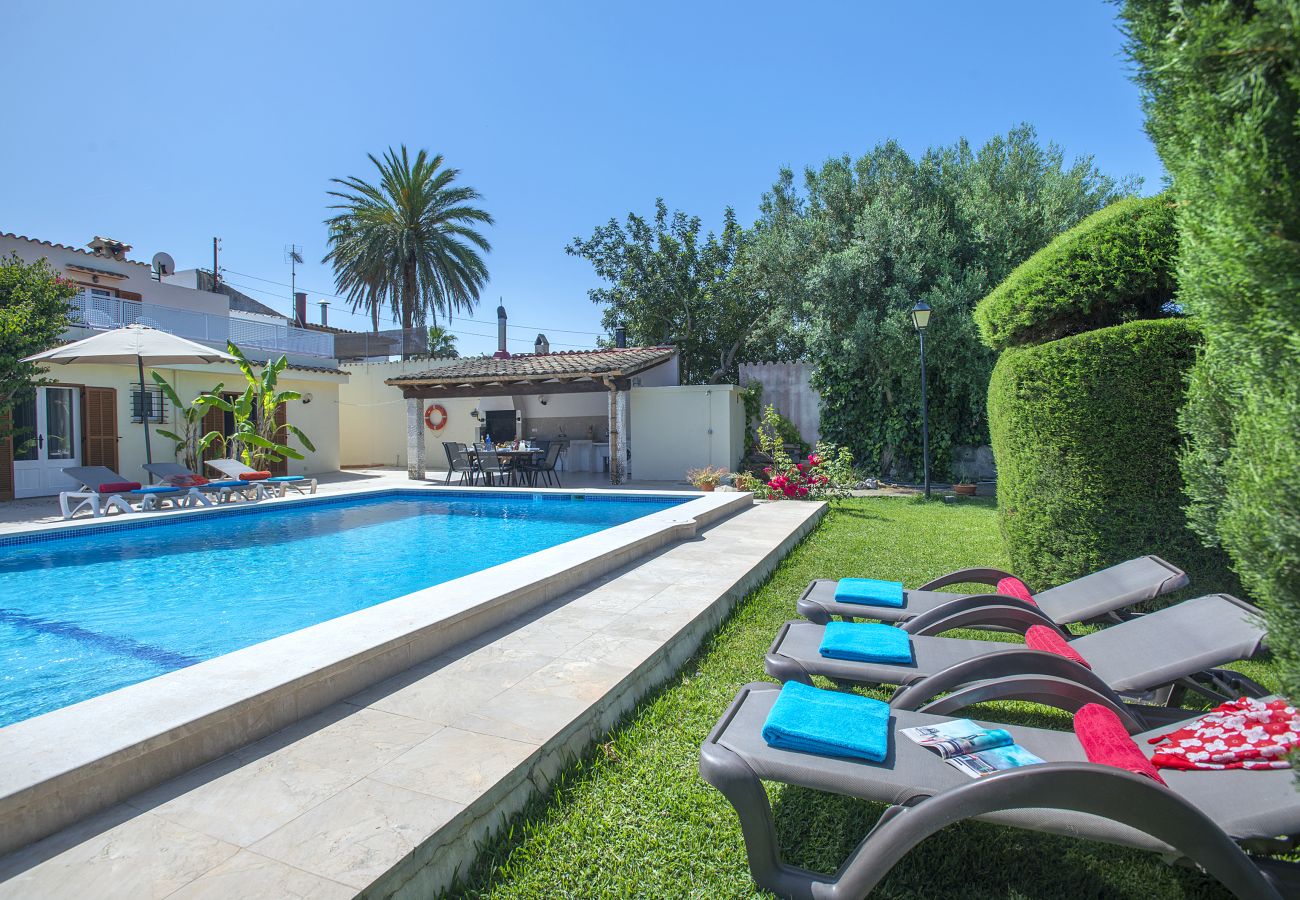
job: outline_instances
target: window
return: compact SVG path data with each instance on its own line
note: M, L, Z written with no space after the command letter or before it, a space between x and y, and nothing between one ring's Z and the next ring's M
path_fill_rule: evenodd
M131 383L132 421L137 423L142 421L142 409L147 410L149 422L162 424L166 422L166 404L164 395L161 388L156 385L150 385L143 393L141 383Z

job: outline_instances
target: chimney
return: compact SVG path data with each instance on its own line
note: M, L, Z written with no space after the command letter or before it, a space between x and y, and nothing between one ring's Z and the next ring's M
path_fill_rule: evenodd
M328 328L328 311L329 301L324 300L319 301L320 311L320 325Z
M536 355L545 355L549 354L549 342L547 338L543 333L539 333L535 341L534 347Z
M498 322L498 350L493 356L498 359L506 359L510 358L510 354L507 349L507 315L503 305L499 305L497 310Z
M626 336L625 327L620 324L615 326L614 333L615 348L626 348Z
M300 327L306 325L307 296L306 292L295 292L294 297L294 324Z

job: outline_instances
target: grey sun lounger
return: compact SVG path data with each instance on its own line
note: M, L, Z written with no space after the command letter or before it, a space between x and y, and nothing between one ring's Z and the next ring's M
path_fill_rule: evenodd
M137 483L103 466L76 466L63 468L62 472L80 484L80 489L60 492L59 497L60 508L64 519L73 519L79 511L89 510L95 518L105 516L112 508L124 513L134 512L131 502L137 502L141 511L150 511L159 508L162 501L167 500L176 505L181 501L190 501L205 505L210 503L201 494L177 488L142 491L125 491L103 492L98 489L100 485L109 484Z
M776 684L754 683L743 687L701 747L699 769L704 780L722 792L740 817L752 878L761 887L783 897L834 900L865 897L912 848L949 824L971 819L1145 850L1198 865L1242 898L1295 897L1300 884L1294 864L1248 856L1246 852L1273 853L1290 849L1300 831L1300 799L1291 770L1161 771L1168 787L1122 769L1089 763L1074 733L1004 725L1016 742L1047 762L972 779L945 763L934 753L898 735L898 729L941 723L943 716L895 708L890 716L890 752L881 764L770 748L760 732L780 690ZM770 804L763 781L783 783L884 804L890 807L836 873L826 876L783 863ZM1170 729L1164 726L1133 738L1148 756L1153 752L1146 739ZM1189 712L1179 724L1199 716Z
M809 684L815 674L838 682L899 685L895 698L928 711L949 713L972 703L998 699L1030 700L1071 710L1103 696L1133 731L1150 726L1161 707L1134 704L1130 700L1173 705L1189 690L1220 703L1243 695L1261 696L1268 691L1242 674L1215 668L1253 655L1263 647L1266 633L1259 610L1235 597L1217 593L1194 599L1072 639L1069 644L1091 665L1090 669L1056 654L1027 648L1024 644L912 634L913 663L909 664L862 662L825 658L818 653L825 626L794 620L783 625L766 654L765 670L782 681L794 680ZM922 707L919 703L943 692L952 692Z
M272 476L260 481L268 491L278 486L280 497L284 497L290 488L299 493L316 494L318 484L316 479L308 476L294 475L290 476ZM241 474L253 473L258 471L238 460L230 459L206 460L206 465L221 473L225 477L238 480Z
M914 620L923 616L923 623L946 621L949 627L1016 627L1028 614L1038 619L1043 617L1060 626L1107 616L1145 600L1150 600L1188 585L1188 578L1182 570L1158 557L1149 555L1124 562L1034 595L1037 607L1017 598L998 594L963 594L938 590L948 585L970 583L993 585L1012 574L995 568L966 569L950 573L904 593L904 606L900 608L838 602L834 598L837 580L822 579L811 582L797 601L797 613L815 624L825 624L833 618L854 619L867 618L890 622Z
M266 496L266 491L259 482L239 482L236 478L223 482L211 482L207 484L192 486L192 489L206 495L216 495L219 502L226 502L233 496L240 496L246 499L259 500ZM168 478L182 476L194 476L198 474L181 465L176 463L148 463L141 467L151 475L164 481Z

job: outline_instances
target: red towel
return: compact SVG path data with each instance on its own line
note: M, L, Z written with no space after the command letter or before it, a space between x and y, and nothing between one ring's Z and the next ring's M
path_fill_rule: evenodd
M1300 748L1300 713L1284 699L1269 701L1243 698L1220 705L1185 728L1149 739L1151 744L1159 744L1151 760L1161 768L1220 770L1225 769L1288 769L1287 755Z
M996 585L996 593L1017 598L1033 605L1038 606L1027 586L1019 578L1009 576L999 580Z
M1163 785L1166 784L1154 766L1128 734L1119 717L1110 709L1101 705L1089 703L1080 708L1074 716L1074 731L1090 762L1116 767L1149 777Z
M1054 630L1044 625L1033 625L1028 628L1025 634L1025 643L1031 649L1053 653L1071 660L1087 668L1091 668L1087 661L1066 641Z
M245 472L238 475L238 479L245 481L257 481L267 479L271 477L271 472L267 471L258 471L254 472Z
M205 485L210 483L208 479L200 475L193 474L167 476L164 480L168 485L185 488Z
M103 483L98 486L98 492L110 494L132 492L142 487L141 483L137 482L116 482L114 483Z

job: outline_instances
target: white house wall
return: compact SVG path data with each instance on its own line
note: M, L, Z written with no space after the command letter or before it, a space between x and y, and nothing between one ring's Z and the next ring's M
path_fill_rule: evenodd
M738 466L743 450L744 411L738 388L732 384L633 388L630 393L629 424L632 475L637 480L684 480L686 470L710 465L732 470Z
M312 395L311 402L290 401L286 419L306 433L316 447L315 452L306 451L294 440L291 445L305 453L305 460L287 460L289 474L322 474L339 469L339 447L340 427L338 391L342 379L339 375L287 371L279 382L281 388ZM143 431L139 421L132 421L132 387L139 379L135 366L75 364L49 367L48 376L54 384L112 388L116 389L119 473L133 480L143 479L142 466L146 460ZM157 371L171 383L181 398L186 401L223 383L226 391L241 392L246 382L233 366L213 365L204 367L164 368L149 369L146 373L147 382L154 383L148 371ZM152 424L153 459L159 462L175 460L172 442L156 434L157 429L178 430L176 416L169 403L166 424Z

